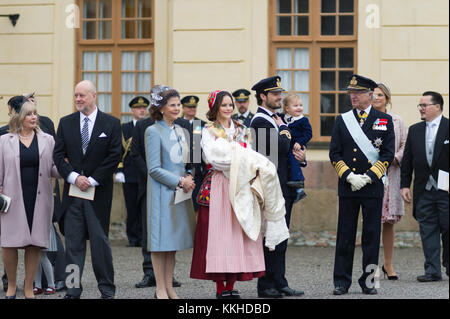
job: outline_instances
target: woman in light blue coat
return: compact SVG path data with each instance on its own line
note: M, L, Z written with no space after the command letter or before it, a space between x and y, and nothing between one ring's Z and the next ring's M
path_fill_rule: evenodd
M148 234L147 241L153 264L157 286L154 298L169 299L179 298L172 287L172 282L175 263L175 255L176 251L193 247L193 240L195 229L195 217L191 198L175 204L174 201L177 188L182 188L186 193L194 189L195 185L190 170L191 164L186 164L189 153L185 135L181 127L173 122L178 118L181 108L180 97L178 92L165 86L156 86L152 89L151 98L151 117L156 123L145 130L145 139L146 159L149 176L147 184L147 220Z

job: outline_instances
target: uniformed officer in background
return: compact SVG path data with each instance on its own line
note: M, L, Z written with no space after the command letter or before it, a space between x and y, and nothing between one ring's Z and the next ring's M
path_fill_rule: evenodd
M250 127L250 123L254 115L249 109L249 96L252 93L245 89L238 89L232 93L233 97L234 97L238 112L237 114L232 115L232 119L236 120L237 121L247 127Z
M374 88L378 86L373 80L354 74L347 88L353 109L337 117L335 123L331 139L329 154L330 159L339 177L338 187L339 205L339 211L334 272L334 295L342 295L347 293L352 281L352 271L359 212L362 207L363 222L362 233L363 273L358 281L364 294L377 294L373 279L378 266L383 195L387 169L394 158L395 138L393 123L391 116L375 109L371 104ZM368 276L373 272L372 278Z
M191 127L190 138L190 148L191 146L190 159L191 163L194 163L194 181L196 185L195 189L193 190L192 197L193 202L195 211L198 212L197 196L205 175L207 171L206 168L206 164L203 160L201 154L201 148L200 144L201 138L201 132L206 123L206 122L196 117L196 113L199 100L197 96L193 95L189 95L182 98L181 100L183 115L183 119L189 121Z
M137 121L144 118L147 114L147 108L149 105L149 100L142 96L137 96L130 101L129 105L133 117L132 121L122 124L122 161L119 163L115 178L117 182L123 183L123 192L127 211L126 228L126 232L128 240L128 247L140 247L142 244L142 220L137 198L139 177L136 166L131 156L130 157L133 132Z

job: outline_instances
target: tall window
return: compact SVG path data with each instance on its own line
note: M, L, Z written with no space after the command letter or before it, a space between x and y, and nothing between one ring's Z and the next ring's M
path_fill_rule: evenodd
M336 116L352 107L346 92L346 86L350 75L356 71L357 27L357 0L270 0L269 4L270 16L269 28L270 37L269 68L272 75L278 74L282 79L282 85L288 91L300 95L303 101L305 115L309 116L313 131L313 142L329 142Z
M129 103L137 94L148 97L152 85L153 73L153 0L79 0L78 4L81 9L81 26L77 34L77 82L85 79L90 80L96 85L98 94L97 105L103 111L113 115L125 122L131 120Z

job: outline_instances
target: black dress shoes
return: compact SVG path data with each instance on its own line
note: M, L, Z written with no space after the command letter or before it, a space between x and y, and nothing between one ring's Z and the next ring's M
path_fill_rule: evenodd
M426 274L427 275L418 276L417 279L420 282L431 282L439 281L443 280L439 277L434 276Z
M348 293L348 289L347 289L343 287L338 286L337 288L336 286L333 292L333 295L343 295Z
M154 275L144 275L142 281L136 284L135 285L136 288L139 288L152 287L156 286L156 281Z
M232 290L231 292L230 290L231 298L232 299L241 299L240 295L238 291L239 290Z
M258 297L263 298L282 298L283 296L283 294L281 292L274 288L270 288L264 290L258 291Z
M362 287L362 292L367 295L375 295L377 294L377 290L374 288L370 288L364 287L363 289Z
M295 290L287 286L277 290L285 296L300 296L304 295L304 292L300 290Z
M56 281L55 288L56 292L58 292L66 289L67 288L64 281L58 281L57 283Z
M216 293L216 298L219 299L233 299L231 293L231 291L225 290L220 293L221 294Z
M100 298L101 299L114 299L114 296L112 295L102 294Z
M80 296L75 296L66 294L64 297L64 299L80 299Z

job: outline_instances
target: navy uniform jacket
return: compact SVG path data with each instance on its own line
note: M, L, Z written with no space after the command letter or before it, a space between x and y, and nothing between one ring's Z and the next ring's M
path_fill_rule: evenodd
M395 135L393 125L392 117L385 113L379 111L372 107L362 127L363 131L374 146L379 152L379 159L373 166L352 138L340 114L336 119L331 140L329 154L330 159L339 176L338 191L338 195L344 197L367 197L374 198L383 197L384 191L384 186L381 179L387 170L394 157L395 151ZM352 172L355 174L366 174L372 179L372 183L368 184L358 191L353 192L351 189L351 184L346 181L347 176ZM385 130L374 124L379 119L386 119L387 122ZM353 112L358 121L356 110L354 108Z
M288 127L284 124L279 127L279 134L273 124L263 117L258 117L253 119L250 126L255 131L251 130L254 137L254 141L256 146L255 150L264 155L265 156L271 155L270 146L270 134L277 133L278 149L278 165L277 170L280 183L283 194L284 197L295 196L295 189L287 186L287 183L289 175L289 164L288 157L291 140L291 135ZM258 143L262 138L266 138L266 150L262 149L261 148ZM260 136L259 129L261 128L265 128L265 136ZM256 115L260 112L265 113L270 116L263 108L259 107ZM264 134L263 130L260 134Z
M245 119L241 124L242 124L247 127L250 127L250 124L252 119L254 115L252 112L249 112L248 116ZM239 114L234 114L232 115L232 119L236 120L236 121L240 122L239 117L240 114L238 113Z
M139 183L139 176L137 168L131 156L131 149L132 139L134 128L133 120L129 122L122 124L122 160L119 164L117 172L123 172L125 176L125 183Z

